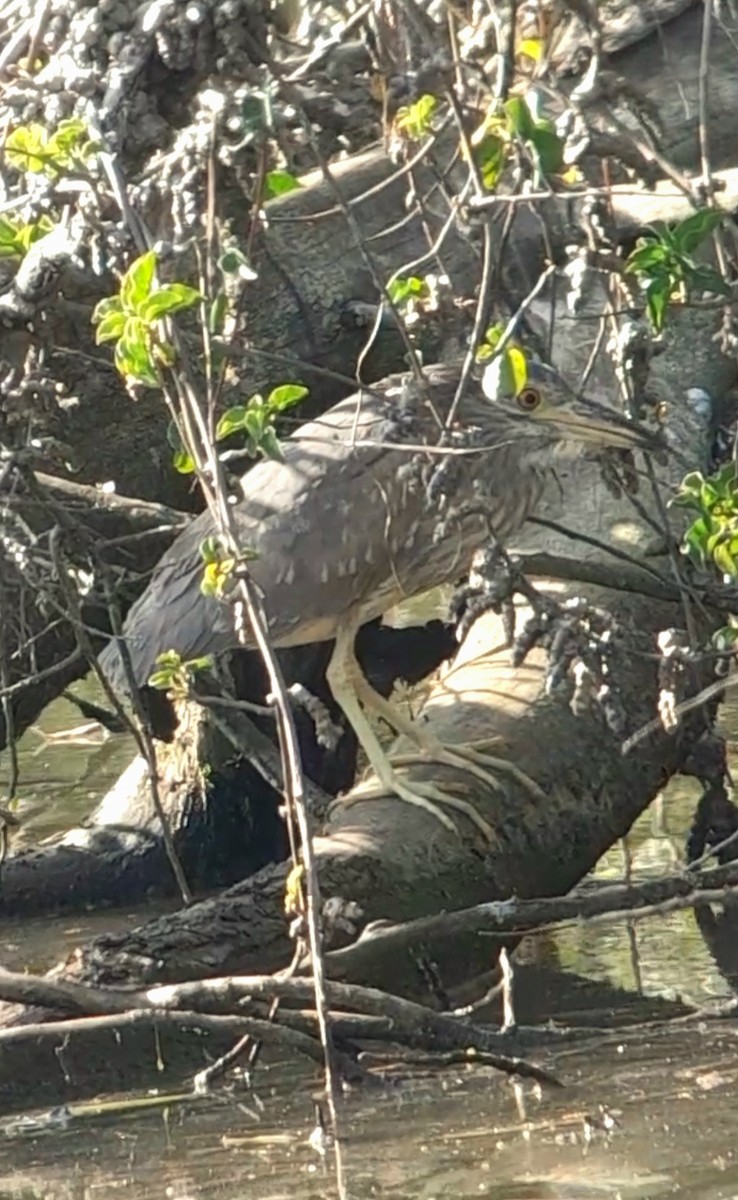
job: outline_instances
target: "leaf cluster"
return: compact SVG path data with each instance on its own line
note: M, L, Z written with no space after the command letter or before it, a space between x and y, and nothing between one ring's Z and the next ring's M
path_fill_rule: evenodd
M308 393L308 388L297 384L283 384L273 389L266 398L259 394L252 396L246 404L232 406L222 413L215 430L215 440L218 446L236 434L245 435L245 449L253 457L261 456L279 461L283 459L282 448L274 427L277 418L302 400ZM192 474L195 470L195 464L191 456L183 446L176 427L172 423L168 432L169 440L174 452L174 467L180 474Z
M695 512L695 518L684 534L683 550L702 566L712 561L723 576L738 577L738 480L735 463L731 461L714 474L706 477L699 471L692 472L684 478L680 490L671 503Z
M35 222L25 223L21 219L6 215L0 217L0 259L24 258L32 244L49 234L54 228L54 222L46 215L42 215Z
M700 209L672 228L662 224L653 227L653 231L641 239L626 261L625 271L636 275L644 289L649 318L654 329L658 332L662 331L669 304L675 297L686 298L694 290L705 290L721 295L731 295L731 289L715 269L708 264L695 262L694 255L700 245L714 232L724 215L716 209Z
M205 656L185 661L177 651L167 651L157 656L156 669L147 680L148 686L158 690L169 692L174 699L185 699L189 693L194 677L197 673L208 670L212 666L213 660L211 656Z
M61 121L51 134L38 122L18 127L9 134L5 142L5 155L8 162L19 171L46 175L53 180L85 167L98 149L97 144L90 138L84 121L78 118L70 118Z
M152 387L161 386L160 370L162 366L172 367L174 360L174 349L163 337L159 323L165 317L191 307L201 299L199 291L181 283L159 285L157 278L158 255L152 249L135 260L122 279L118 296L106 298L99 302L93 313L92 320L97 327L96 343L115 341L115 364L126 380Z
M523 96L512 96L503 104L502 113L489 114L471 139L473 158L480 172L484 186L491 191L495 189L516 142L522 145L534 165L534 182L538 187L544 178L561 172L564 165L564 141L556 132L553 121L538 116L533 105Z

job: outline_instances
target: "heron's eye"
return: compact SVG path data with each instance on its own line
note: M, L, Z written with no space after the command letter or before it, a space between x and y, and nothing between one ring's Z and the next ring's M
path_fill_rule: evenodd
M532 412L540 405L541 397L539 392L535 387L527 386L520 391L516 398L517 403L521 410L525 412Z

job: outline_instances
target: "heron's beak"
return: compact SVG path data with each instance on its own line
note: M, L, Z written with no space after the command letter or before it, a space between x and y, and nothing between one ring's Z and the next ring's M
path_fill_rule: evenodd
M563 437L602 447L610 447L658 452L666 449L666 443L661 435L629 419L616 411L592 401L570 401L566 406L551 411L550 416Z

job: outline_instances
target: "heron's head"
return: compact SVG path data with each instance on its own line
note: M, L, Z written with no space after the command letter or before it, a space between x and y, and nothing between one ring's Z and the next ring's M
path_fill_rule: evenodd
M487 370L483 378L483 390L503 436L525 439L530 450L550 453L613 448L653 451L663 451L664 443L658 435L612 409L576 395L552 367L529 360L525 385L515 394L498 385L500 375Z

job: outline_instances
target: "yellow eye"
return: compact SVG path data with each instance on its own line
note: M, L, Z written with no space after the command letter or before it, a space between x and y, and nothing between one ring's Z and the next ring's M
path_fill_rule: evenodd
M532 412L539 406L541 399L540 394L536 388L529 386L525 386L519 393L516 398L517 403L521 410L525 412Z

